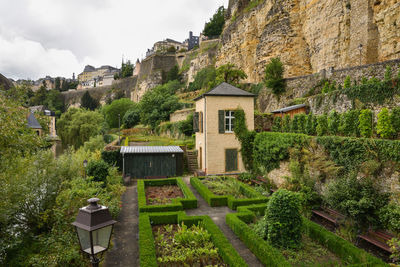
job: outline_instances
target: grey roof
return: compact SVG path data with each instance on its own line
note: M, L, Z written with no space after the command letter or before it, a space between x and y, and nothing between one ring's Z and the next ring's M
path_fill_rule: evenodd
M120 152L122 154L128 153L135 154L142 153L140 154L151 153L183 153L183 150L178 146L122 146Z
M41 125L39 123L35 117L33 113L30 113L27 119L28 121L28 127L35 129L42 129Z
M200 99L205 96L229 96L248 97L253 97L257 96L253 94L238 88L229 84L225 82L223 82L210 91L200 96L195 99L196 100Z
M295 105L283 108L273 111L271 112L274 113L282 113L297 109L302 108L307 106L304 104L297 104L299 105Z

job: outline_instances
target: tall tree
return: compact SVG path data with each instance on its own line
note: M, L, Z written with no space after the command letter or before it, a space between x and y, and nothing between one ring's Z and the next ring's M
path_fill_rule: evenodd
M59 77L55 78L55 88L53 89L60 90L61 88L61 82Z
M87 90L82 97L81 100L81 107L84 108L91 110L95 110L99 105L99 104L95 99L91 97L90 93Z
M110 128L117 128L119 125L119 115L121 124L124 116L126 112L134 106L134 104L130 99L126 98L120 98L122 99L114 100L111 104L104 106L102 110L105 116L105 119Z
M225 22L225 8L222 6L218 8L218 9L209 22L206 23L204 28L203 33L205 36L210 37L220 36L222 32Z
M271 88L274 94L278 96L284 92L285 90L285 83L283 78L284 68L282 63L279 58L272 58L265 68L265 73L264 82L266 87Z

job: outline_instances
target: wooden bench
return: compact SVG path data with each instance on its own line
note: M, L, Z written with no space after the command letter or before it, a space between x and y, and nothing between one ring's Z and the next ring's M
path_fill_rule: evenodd
M358 235L358 239L359 238L373 245L390 253L391 253L391 251L390 246L386 243L390 240L395 237L395 236L383 230L373 230L369 229L367 233L362 235Z
M323 208L320 210L312 210L312 212L313 214L322 218L332 223L336 226L339 226L341 222L345 219L345 216L337 211L334 210L329 208Z

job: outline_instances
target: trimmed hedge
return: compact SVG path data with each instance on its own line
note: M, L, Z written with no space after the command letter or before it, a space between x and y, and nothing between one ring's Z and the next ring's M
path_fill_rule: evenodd
M267 202L267 198L260 193L256 191L248 185L245 184L238 181L240 184L240 189L241 193L247 196L249 198L241 199L237 199L230 195L222 196L216 195L208 189L209 188L200 181L205 177L191 177L190 180L191 185L195 188L211 207L222 206L228 206L230 209L235 210L240 206L244 206L254 204L263 203ZM233 177L228 179L234 179Z
M122 155L120 154L120 150L119 148L115 150L103 150L101 153L101 158L107 163L111 166L116 166L121 172L122 168Z
M218 250L221 257L229 266L236 267L248 266L244 260L237 252L215 223L207 216L188 216L182 211L176 211L174 212L150 213L140 213L139 218L139 256L140 266L152 267L157 266L157 262L154 237L152 231L152 225L165 224L174 224L183 223L189 227L194 224L198 224L201 220L204 224L204 228L211 234L211 239L215 246Z
M137 180L138 202L139 208L139 212L151 212L174 211L180 211L178 210L197 208L197 200L192 192L181 178L170 178L166 179L159 179L145 180L141 179ZM147 205L146 202L145 190L145 186L162 186L164 185L178 185L182 191L185 197L183 198L178 198L172 199L172 204L156 205Z
M247 224L251 222L255 217L255 213L264 214L267 204L260 204L256 205L238 207L238 213L227 214L226 218L226 222L233 231L258 258L261 262L267 266L290 266L283 256L280 251L270 245L264 240L254 233L254 232ZM389 266L381 260L356 247L352 244L331 232L327 230L323 227L303 217L303 224L304 232L312 239L325 247L344 261L350 263L350 266Z

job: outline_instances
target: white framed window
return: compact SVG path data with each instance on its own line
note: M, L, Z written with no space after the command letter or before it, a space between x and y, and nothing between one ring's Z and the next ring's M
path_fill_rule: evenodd
M234 115L234 111L225 111L225 132L228 133L233 133L234 127L234 122L235 118Z

